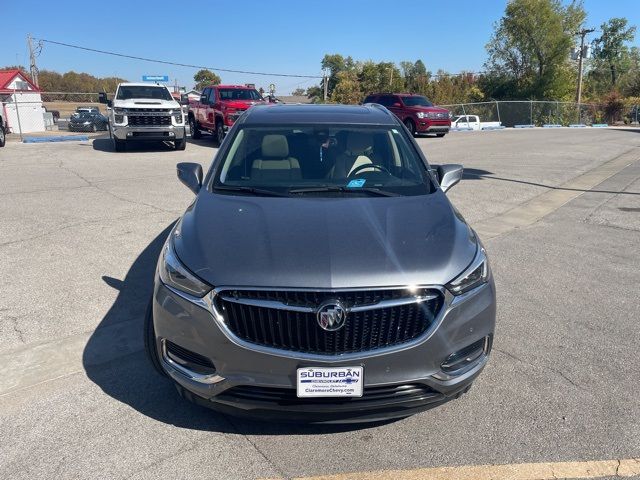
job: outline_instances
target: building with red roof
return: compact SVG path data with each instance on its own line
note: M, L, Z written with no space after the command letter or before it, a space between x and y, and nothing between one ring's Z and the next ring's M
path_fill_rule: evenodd
M40 90L24 72L18 69L0 70L0 104L9 130L13 133L22 133L39 132L45 130L44 112Z

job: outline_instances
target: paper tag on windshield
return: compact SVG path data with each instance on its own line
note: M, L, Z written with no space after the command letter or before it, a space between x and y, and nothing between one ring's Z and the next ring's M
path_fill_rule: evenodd
M355 180L351 180L347 185L347 188L358 188L363 187L366 181L365 179L353 179Z

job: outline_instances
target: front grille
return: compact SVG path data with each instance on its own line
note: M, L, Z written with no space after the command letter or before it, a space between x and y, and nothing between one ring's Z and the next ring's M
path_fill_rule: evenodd
M273 348L312 354L335 355L373 350L404 343L417 338L426 332L435 319L443 303L443 296L438 290L422 289L416 292L405 289L384 289L379 290L335 291L283 291L229 290L221 291L216 300L216 307L223 316L228 327L236 336L250 343ZM316 310L322 303L331 300L339 301L348 311L355 307L368 307L347 313L345 325L337 331L326 331L317 323ZM278 307L261 305L261 301L280 302ZM385 301L387 305L375 306ZM431 297L425 301L417 300Z
M361 408L383 404L413 402L437 401L443 398L442 394L423 384L409 384L374 387L364 387L363 397L340 397L324 398L320 397L298 398L294 388L280 388L249 386L237 386L225 391L215 399L219 400L234 401L240 403L246 402L253 403L270 403L285 406L293 406L356 404Z
M171 116L151 115L146 115L142 116L136 115L128 115L128 124L131 126L171 126Z

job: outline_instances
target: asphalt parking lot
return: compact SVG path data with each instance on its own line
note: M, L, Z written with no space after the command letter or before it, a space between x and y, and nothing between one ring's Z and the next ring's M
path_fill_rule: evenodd
M489 365L466 397L407 419L370 426L307 426L263 423L226 417L183 401L170 383L153 372L142 351L142 323L157 257L169 227L188 205L192 195L175 177L176 161L197 161L207 168L216 150L211 138L189 143L185 152L140 146L120 155L112 151L109 139L49 144L8 143L0 152L0 365L0 479L88 478L187 478L191 479L288 478L334 475L333 479L378 478L496 478L498 466L516 464L512 478L522 478L523 464L563 465L564 477L632 475L640 457L640 420L638 344L640 321L640 129L538 129L453 133L442 139L422 138L418 141L432 163L464 163L466 179L452 190L449 197L481 235L490 256L498 290L498 318L494 349ZM418 470L454 466L451 470ZM465 477L473 466L484 466Z

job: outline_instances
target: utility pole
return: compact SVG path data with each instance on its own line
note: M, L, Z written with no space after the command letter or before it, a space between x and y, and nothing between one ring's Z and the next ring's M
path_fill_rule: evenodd
M323 70L323 100L325 104L327 102L328 90L328 77L325 70L324 72Z
M36 56L33 49L32 38L29 33L27 36L27 41L29 50L30 60L30 72L31 78L36 87L39 87L38 76L38 70L36 64Z
M578 108L580 108L582 89L583 65L583 59L585 55L585 47L584 43L586 35L595 31L595 29L583 29L575 33L576 35L580 35L581 39L580 45L580 49L578 53L578 57L579 61L578 66L578 84L577 88L576 101L578 104Z

